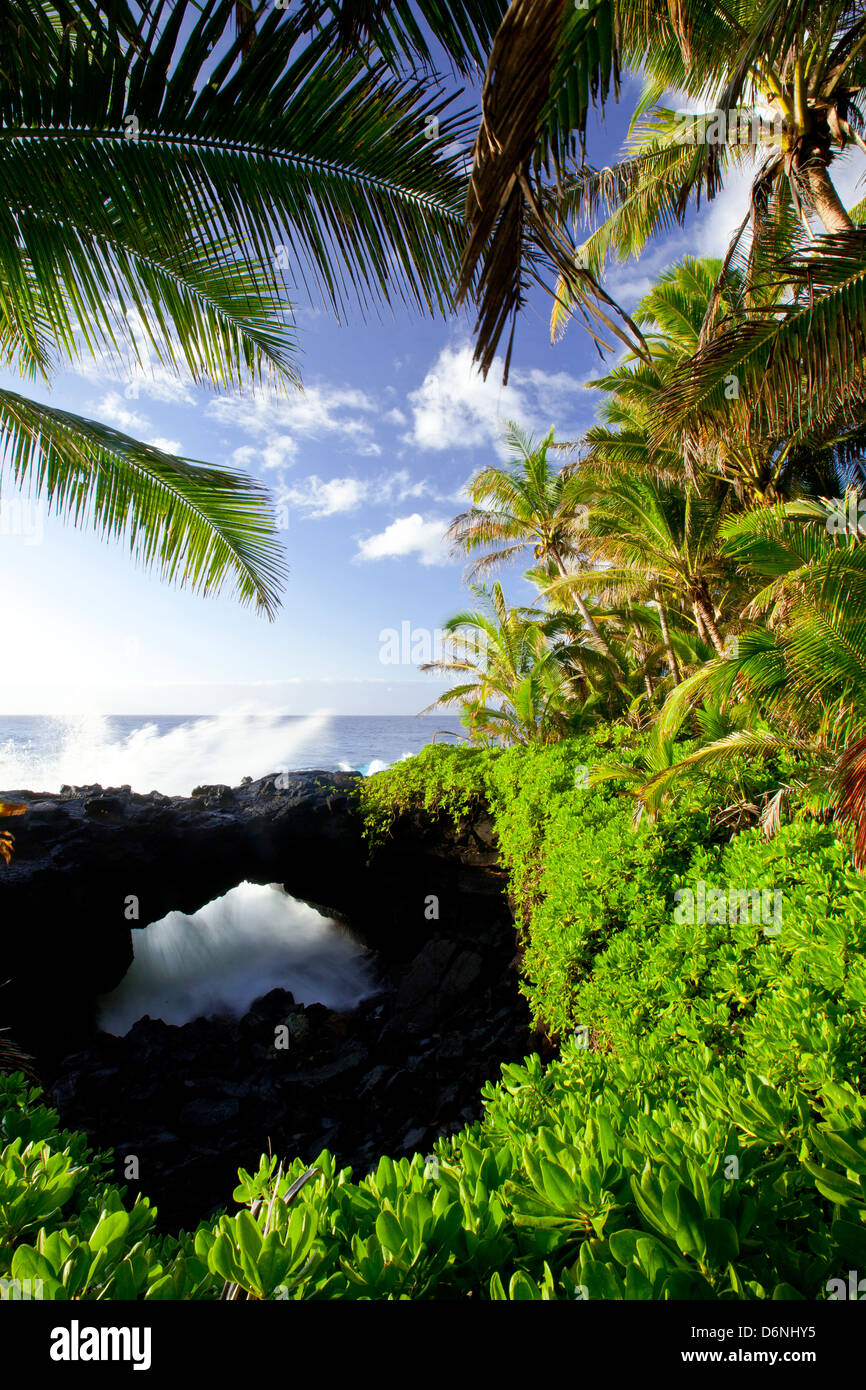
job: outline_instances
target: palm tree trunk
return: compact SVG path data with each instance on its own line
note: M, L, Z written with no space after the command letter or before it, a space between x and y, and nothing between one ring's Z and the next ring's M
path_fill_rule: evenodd
M717 628L711 604L702 596L693 598L693 607L699 630L702 622L706 633L720 657L725 655L725 647Z
M678 685L681 681L681 674L678 662L671 642L666 610L661 595L661 589L656 589L656 600L660 617L660 623L663 641L668 659L672 671L674 686Z
M599 649L611 662L620 674L624 674L623 669L606 640L603 636L590 613L582 596L575 591L574 595L577 608L586 627Z
M581 594L575 588L572 593L580 615L590 635L600 651L608 658L620 674L624 674L623 669L591 615ZM551 549L551 556L554 560L560 573L564 577L574 572L568 570L557 550Z
M798 173L807 190L813 206L827 234L833 235L854 230L854 224L843 204L830 177L825 159L819 151L814 150L807 153L803 164L798 166Z

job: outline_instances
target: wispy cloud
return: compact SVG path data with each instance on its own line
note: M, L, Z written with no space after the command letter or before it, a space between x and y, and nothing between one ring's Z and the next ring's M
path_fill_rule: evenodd
M352 511L362 504L368 492L369 484L362 480L350 477L340 477L325 481L313 474L297 486L283 489L277 496L278 503L287 503L300 509L312 518L321 518Z
M140 436L152 429L152 425L149 419L131 409L119 392L111 390L90 407L95 418L108 423L129 434Z
M336 477L326 481L314 474L295 484L278 490L277 501L297 508L310 519L317 519L356 510L362 505L399 504L408 499L429 496L438 500L448 500L437 494L427 479L412 480L406 468L367 479L352 476Z
M264 469L277 469L292 463L297 454L300 440L332 437L346 449L361 455L376 455L382 452L374 437L374 429L370 419L376 410L376 403L368 394L355 388L321 383L285 396L259 391L238 396L221 396L207 406L207 415L263 443L259 451Z

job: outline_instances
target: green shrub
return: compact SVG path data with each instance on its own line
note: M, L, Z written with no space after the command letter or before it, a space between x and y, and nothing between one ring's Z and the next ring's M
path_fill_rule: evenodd
M82 1136L65 1132L22 1075L0 1079L0 1297L16 1296L14 1281L39 1280L44 1298L209 1299L224 1295L276 1300L461 1299L540 1301L612 1299L826 1299L846 1284L849 1271L866 1269L866 1102L863 1098L866 1033L866 889L850 868L849 838L832 825L794 822L768 842L754 829L733 836L713 826L713 787L706 783L653 823L632 827L632 803L605 783L588 790L580 769L607 757L634 757L627 731L611 729L552 748L488 752L438 747L365 782L360 795L373 851L400 814L448 815L457 822L490 810L525 948L525 990L538 1017L562 1039L561 1057L545 1067L535 1055L485 1086L483 1120L436 1144L432 1158L383 1159L358 1182L323 1151L306 1183L304 1163L263 1159L255 1174L240 1171L235 1212L175 1238L156 1235L151 1205L107 1181L106 1155L91 1155ZM767 891L772 915L710 910L687 917L685 893L717 906L733 890Z
M537 1022L558 1036L573 1028L577 987L595 955L615 933L640 922L647 931L660 924L666 913L672 876L687 867L694 844L713 841L707 808L695 796L667 815L663 829L647 820L633 830L633 802L608 783L587 787L588 772L606 761L624 762L637 756L634 731L615 725L545 748L516 747L494 751L435 746L366 780L361 789L361 804L369 843L374 853L401 814L447 815L457 823L489 809L509 883L509 893L525 952L522 986Z

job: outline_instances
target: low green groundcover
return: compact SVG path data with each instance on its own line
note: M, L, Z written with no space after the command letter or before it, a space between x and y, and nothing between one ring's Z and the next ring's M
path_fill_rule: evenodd
M84 1137L64 1131L20 1073L0 1079L0 1298L218 1298L229 1284L240 1297L275 1299L782 1299L847 1297L851 1272L866 1269L866 1101L862 1098L866 1013L866 893L850 864L850 843L837 826L805 821L784 825L770 841L756 828L733 833L711 814L711 784L634 829L630 799L585 775L598 761L627 759L621 730L543 749L484 752L436 747L363 783L362 804L373 854L401 810L462 817L490 808L526 953L524 988L538 1022L562 1043L560 1060L503 1066L501 1082L484 1086L484 1118L424 1155L380 1165L357 1183L323 1151L314 1179L296 1187L306 1165L263 1159L257 1174L239 1173L238 1211L175 1238L154 1233L151 1206L108 1181L106 1156L89 1154ZM771 767L752 774L745 792L772 783Z

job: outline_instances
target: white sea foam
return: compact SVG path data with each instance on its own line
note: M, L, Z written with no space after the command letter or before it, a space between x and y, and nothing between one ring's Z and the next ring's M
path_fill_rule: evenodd
M257 885L245 881L191 915L173 911L157 922L133 932L134 962L118 987L99 1001L99 1025L107 1032L123 1036L145 1014L175 1025L216 1014L243 1015L255 999L276 987L289 989L298 1003L320 1002L338 1011L351 1008L375 989L365 950L330 919L287 894L280 885Z
M394 764L377 758L368 763L353 767L349 762L341 761L339 767L341 771L359 771L366 777L385 770ZM404 752L396 762L403 761L414 756L412 752Z
M196 784L217 782L237 785L245 775L256 777L292 767L297 751L323 731L330 717L322 712L289 723L280 716L253 715L243 711L229 711L212 717L189 720L163 733L155 722L145 722L125 736L113 732L105 716L91 715L54 721L51 737L33 749L10 739L0 746L0 788L57 792L62 784L115 786L130 785L135 791L146 792L156 789L168 795L189 795Z

